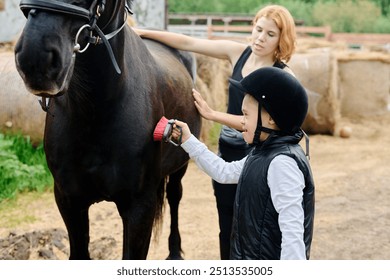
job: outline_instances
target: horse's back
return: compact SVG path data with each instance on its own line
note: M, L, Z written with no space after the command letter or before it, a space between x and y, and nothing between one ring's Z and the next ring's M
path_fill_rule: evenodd
M194 55L190 52L178 50L170 47L157 41L152 40L148 39L143 39L148 49L153 56L158 61L169 59L176 59L178 63L184 66L188 73L191 77L194 82L196 75L196 60ZM170 66L169 64L166 66Z

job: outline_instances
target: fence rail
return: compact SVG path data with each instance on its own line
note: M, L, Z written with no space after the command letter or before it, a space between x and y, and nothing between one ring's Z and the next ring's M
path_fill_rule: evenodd
M234 35L240 35L240 36L244 35L248 36L252 31L253 27L251 26L222 26L210 25L207 27L208 33L208 39L217 39L221 37L221 33L225 33L225 35L229 34ZM331 28L328 26L319 27L311 26L297 26L296 29L297 35L300 37L315 36L326 39L326 40L330 40L332 35ZM230 36L233 37L235 36Z
M345 42L351 44L357 44L366 43L379 44L383 45L390 44L390 34L386 34L366 33L332 33L331 36L331 41L340 42Z

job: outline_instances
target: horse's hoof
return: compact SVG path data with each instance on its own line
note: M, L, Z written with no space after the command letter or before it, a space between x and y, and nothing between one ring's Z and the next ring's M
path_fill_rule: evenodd
M184 258L180 255L170 255L165 259L168 260L184 260Z

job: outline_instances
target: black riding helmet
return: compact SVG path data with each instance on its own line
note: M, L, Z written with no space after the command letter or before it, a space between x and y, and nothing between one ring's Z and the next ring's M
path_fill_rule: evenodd
M251 73L240 81L229 79L230 83L242 91L253 96L259 103L259 113L258 122L255 134L254 144L258 143L261 131L272 133L287 135L292 135L299 131L306 117L308 109L308 97L304 88L294 76L287 72L279 68L273 67L263 67ZM280 131L271 130L262 126L260 114L262 105L279 127Z

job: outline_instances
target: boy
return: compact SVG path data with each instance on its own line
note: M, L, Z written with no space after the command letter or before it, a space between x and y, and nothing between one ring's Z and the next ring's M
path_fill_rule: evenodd
M208 150L206 146L192 135L187 124L176 120L171 137L178 139L182 133L182 147L203 171L220 183L239 183L235 199L230 258L235 259L309 259L313 232L314 210L314 196L315 190L310 165L299 143L305 134L300 128L306 116L308 108L308 100L306 92L300 83L290 74L276 67L264 67L253 72L240 81L230 79L231 84L246 93L242 106L243 117L241 122L243 137L247 143L255 147L250 154L240 161L227 162ZM182 132L175 127L182 127Z

